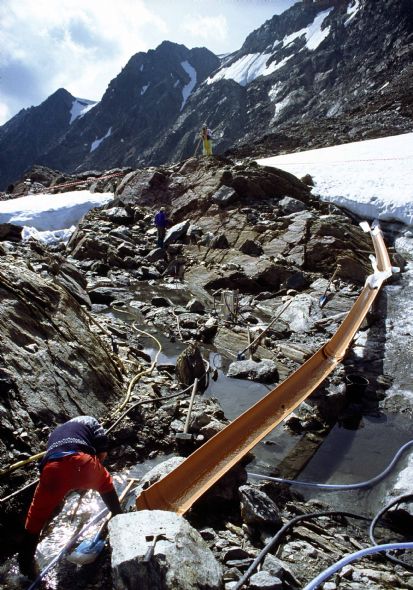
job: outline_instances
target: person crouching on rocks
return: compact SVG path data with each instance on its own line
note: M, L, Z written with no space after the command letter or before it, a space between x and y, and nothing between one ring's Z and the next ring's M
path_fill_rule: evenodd
M95 490L99 492L109 511L114 515L122 513L118 496L114 487L112 477L102 464L107 455L108 439L105 431L101 424L92 416L80 416L70 420L56 428L50 435L47 445L47 450L40 464L40 480L35 491L33 499L28 511L25 526L25 535L18 559L21 573L33 580L37 574L34 556L42 529L63 505L66 494L75 490Z
M166 214L164 207L161 207L155 216L154 222L157 229L157 245L160 249L164 247L164 240L166 232L166 229L168 222Z

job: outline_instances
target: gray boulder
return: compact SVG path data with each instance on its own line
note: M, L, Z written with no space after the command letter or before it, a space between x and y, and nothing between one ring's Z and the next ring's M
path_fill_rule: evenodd
M282 210L283 214L287 215L301 211L302 211L308 208L302 201L287 196L279 201L278 206Z
M273 382L278 380L278 372L276 363L268 358L259 362L251 360L235 361L230 364L227 374L228 377L239 378L247 378L261 382Z
M139 487L137 491L137 496L143 488L145 489L159 480L168 474L177 467L184 461L184 457L172 457L158 464L142 477Z
M102 211L102 216L108 219L114 223L124 224L128 224L133 222L133 215L123 207L113 207Z
M212 195L212 201L217 204L223 207L232 203L236 201L239 197L236 191L231 187L223 185Z
M251 576L250 581L249 588L252 590L283 590L283 584L281 580L276 576L272 576L269 572L265 571L260 571Z
M227 238L225 234L219 234L211 239L210 246L213 249L217 249L224 250L229 248L229 243Z
M17 242L22 240L22 227L8 223L0 223L0 241L4 240Z
M262 571L266 571L273 576L281 579L286 582L290 585L298 588L302 586L301 582L297 579L288 565L283 561L270 553L268 553L265 558L262 564Z
M186 307L190 313L196 313L201 314L205 313L205 305L200 301L194 298L187 303Z
M166 254L164 249L160 248L156 248L152 250L145 256L145 259L149 262L156 262L160 260L165 260L166 258Z
M248 485L244 485L239 488L241 515L245 523L251 525L271 525L281 529L282 522L279 510L277 506L265 492L254 486Z
M222 568L198 532L182 517L172 512L153 510L118 515L109 522L109 540L112 551L111 555L113 586L116 590L126 590L139 588L141 590L165 590L173 588L175 590L218 590L222 589ZM149 561L145 561L145 556L156 534L158 538L154 546L153 554Z
M245 254L252 256L257 257L263 254L263 249L260 243L254 240L248 239L240 246L240 251Z
M314 327L314 323L322 318L322 313L317 299L305 293L300 293L294 297L293 301L283 313L282 315L283 321L287 322L291 331L297 333L307 333Z
M173 226L167 230L166 235L164 241L164 248L186 235L190 225L190 220L186 220Z

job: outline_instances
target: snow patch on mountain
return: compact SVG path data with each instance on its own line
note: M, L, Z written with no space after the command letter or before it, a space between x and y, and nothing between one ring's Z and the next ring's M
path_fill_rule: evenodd
M292 33L283 38L282 45L284 48L286 47L295 41L296 39L301 37L307 33L308 29L309 28L304 28L300 30ZM281 42L276 42L279 43Z
M283 86L283 84L281 81L277 81L270 89L268 92L268 96L272 102L273 101L277 98L278 93L279 93Z
M181 65L184 70L190 77L190 81L183 87L182 92L183 100L180 108L181 112L197 82L197 73L194 67L186 60L182 62L181 61Z
M258 77L262 75L266 76L283 66L292 56L286 57L280 62L274 61L267 65L268 60L272 57L272 54L266 53L255 53L253 54L246 54L229 66L220 70L213 76L207 79L207 84L211 84L222 79L231 79L242 86L246 86Z
M206 84L211 84L223 79L231 79L244 87L260 76L267 76L279 69L285 66L288 61L292 58L294 54L284 57L279 61L276 56L278 51L277 47L282 43L282 48L287 47L298 38L305 36L306 42L305 47L311 51L315 50L328 35L330 31L330 27L322 28L323 23L333 9L333 8L323 11L317 15L312 23L307 27L286 36L282 41L276 40L272 46L272 52L260 53L250 53L242 56L230 65L221 68L217 73L206 80Z
M59 194L42 194L30 195L6 201L0 203L0 223L10 223L35 229L39 231L56 231L75 226L79 221L91 208L105 204L113 199L113 193L92 193L86 189L82 191L70 191ZM30 236L30 230L26 229L26 237Z
M326 27L325 29L322 29L322 25L327 17L333 9L333 7L318 14L315 18L312 24L307 27L306 33L306 47L311 51L315 50L330 33L330 27Z
M274 50L278 44L282 43L282 47L285 48L292 44L297 39L305 36L307 49L311 51L315 50L328 35L330 31L330 27L322 28L324 21L333 9L334 8L330 8L324 11L323 11L317 15L312 23L305 28L303 28L284 37L282 42L276 41L273 45Z
M289 55L284 58L279 62L275 61L270 63L267 67L262 73L262 75L268 75L273 72L283 67L293 56L294 55Z
M347 13L350 17L345 21L344 25L347 26L355 16L359 10L360 8L360 0L354 0L352 4L347 8Z
M91 143L90 152L92 152L96 149L97 149L104 139L105 139L111 135L112 127L110 127L107 132L102 138L97 139Z
M282 100L274 104L274 113L273 117L272 122L275 122L278 118L280 114L285 108L287 106L291 103L291 95L289 95Z
M97 103L96 101L92 101L85 99L74 98L70 112L71 117L69 123L70 124L79 117L83 116L83 115L94 107Z
M143 86L140 93L141 95L141 96L145 94L146 91L150 85L150 81L149 83Z

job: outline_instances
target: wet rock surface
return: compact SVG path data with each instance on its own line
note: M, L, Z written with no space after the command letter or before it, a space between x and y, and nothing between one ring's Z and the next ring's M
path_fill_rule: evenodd
M369 269L371 244L355 222L343 213L317 201L299 180L248 164L213 158L163 168L131 172L118 187L113 203L87 213L65 248L7 239L0 244L0 294L2 347L0 354L1 469L42 450L53 426L80 413L97 415L109 428L127 410L111 432L110 470L124 468L164 454L177 454L164 473L229 423L218 401L202 393L208 383L201 385L188 420L189 398L194 377L202 377L209 354L217 352L228 360L230 378L235 367L248 368L235 376L274 384L285 379L330 338L359 293ZM277 483L248 482L245 463L228 473L187 515L188 522L199 532L210 551L217 571L216 587L233 588L269 539L293 517L327 509ZM292 437L303 437L283 466L283 474L294 478L338 419L346 424L378 411L392 381L383 365L382 298L360 328L354 347L342 365L289 417L284 426ZM338 558L370 544L364 521L325 516L298 523L266 557L261 570L253 573L249 588L296 588L302 586ZM354 563L327 582L345 590L360 587L413 588L412 576L382 559ZM0 533L11 530L9 554L17 549L24 516L31 494L30 490L2 504ZM123 587L120 573L111 574L109 550L104 552L101 570L89 577L79 571L72 588ZM163 249L157 248L152 216L160 203L168 207L170 244ZM159 347L150 335L176 344L182 352L176 362L160 361L154 356ZM2 498L27 482L28 472L19 469L0 480ZM346 375L361 373L368 379L361 399L353 399L345 387ZM230 202L213 197L224 186L233 190ZM408 403L393 401L393 409L407 411ZM392 524L392 538L403 539L403 534ZM187 423L190 440L178 441ZM267 472L278 475L277 468L267 464ZM388 288L398 288L398 276ZM182 587L170 581L164 588ZM326 304L319 304L328 287ZM329 279L337 268L335 279L329 287ZM236 359L247 348L244 361ZM128 385L138 376L127 396ZM143 487L154 479L142 480ZM28 470L35 479L35 467ZM173 566L170 576L179 574Z

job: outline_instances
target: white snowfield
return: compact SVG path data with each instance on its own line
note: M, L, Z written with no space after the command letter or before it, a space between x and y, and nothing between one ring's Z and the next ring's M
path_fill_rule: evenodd
M9 223L26 227L23 236L28 237L32 235L46 242L53 241L60 236L60 239L68 237L80 220L91 208L101 206L113 199L113 193L92 193L86 190L73 191L57 194L45 194L39 193L5 201L0 201L0 223ZM64 233L60 230L69 230ZM40 235L39 232L47 232Z
M321 197L322 200L332 202L366 219L380 219L384 221L396 221L413 226L413 132L402 135L351 143L325 148L287 154L257 160L258 164L279 168L291 173L300 178L307 174L311 175L315 184L312 193Z

